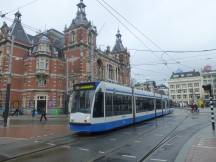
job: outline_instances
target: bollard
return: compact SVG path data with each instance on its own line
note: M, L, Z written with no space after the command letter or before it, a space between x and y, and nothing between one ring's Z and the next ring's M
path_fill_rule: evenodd
M212 129L215 130L215 125L214 112L213 103L213 99L214 98L210 97L210 101L211 115Z

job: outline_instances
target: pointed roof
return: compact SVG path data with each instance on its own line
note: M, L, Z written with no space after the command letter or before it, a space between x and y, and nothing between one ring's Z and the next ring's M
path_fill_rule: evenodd
M123 45L122 42L121 37L122 35L120 33L119 28L116 35L116 42L114 47L112 51L113 53L124 52L126 50Z
M70 26L70 28L74 28L79 26L82 25L86 26L90 26L90 22L87 20L85 10L86 5L83 3L83 0L80 0L80 3L77 4L78 9L77 11L76 18L72 20L72 22Z
M11 27L11 33L14 37L15 35L15 40L17 41L21 41L19 42L30 44L30 40L28 36L25 32L22 25L21 20L21 16L22 16L20 12L19 11L15 13L15 18Z

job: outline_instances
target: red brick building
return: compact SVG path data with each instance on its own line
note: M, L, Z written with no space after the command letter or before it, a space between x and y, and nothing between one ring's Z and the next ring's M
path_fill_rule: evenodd
M112 51L108 46L106 51L99 50L96 43L97 33L96 27L94 26L87 20L85 10L85 5L82 0L77 5L78 8L76 17L72 21L71 25L62 33L54 29L51 29L43 33L38 34L34 36L27 34L24 29L21 22L21 14L17 11L13 24L9 27L5 22L0 31L0 106L4 106L7 80L9 76L9 57L11 53L13 53L12 64L12 75L11 98L10 106L14 108L20 107L30 110L35 107L39 113L44 106L48 113L53 113L64 112L65 105L65 101L67 94L72 88L74 83L101 80L118 83L119 84L130 85L130 55L126 48L125 49L122 43L120 31L116 34L116 42ZM12 46L11 35L13 35L15 39L13 48Z

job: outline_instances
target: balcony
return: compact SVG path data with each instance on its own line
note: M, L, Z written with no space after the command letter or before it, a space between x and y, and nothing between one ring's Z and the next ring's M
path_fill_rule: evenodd
M49 71L44 69L36 69L36 75L39 76L48 76L49 75Z

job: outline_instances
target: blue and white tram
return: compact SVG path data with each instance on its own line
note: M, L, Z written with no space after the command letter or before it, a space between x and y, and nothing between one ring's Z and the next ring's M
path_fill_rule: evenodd
M171 113L173 111L172 104L171 100L166 96L161 95L135 89L111 83L104 82L95 82L78 84L74 86L74 90L70 98L69 107L71 108L70 121L70 130L81 133L90 133L106 131L117 128L125 126L139 122L157 117Z

